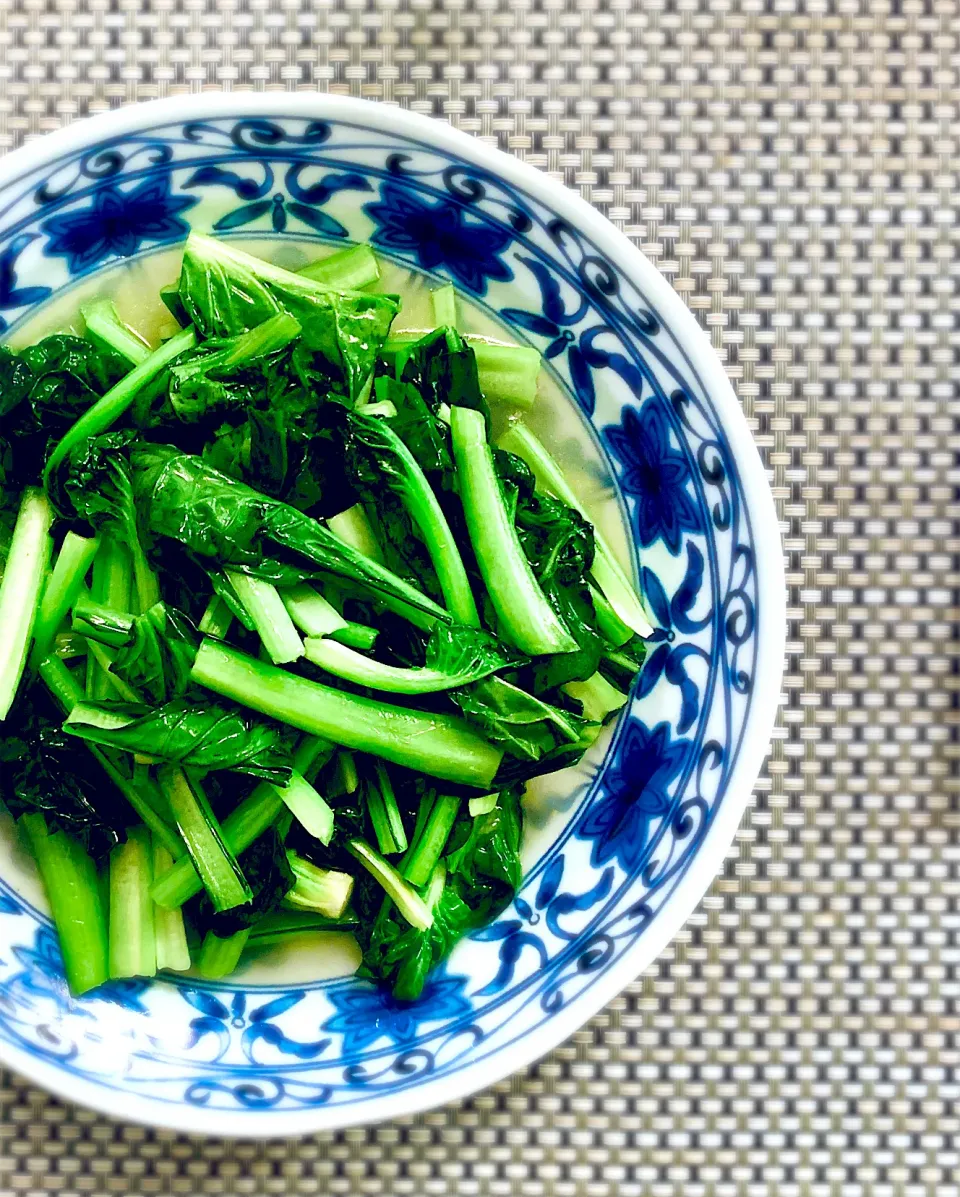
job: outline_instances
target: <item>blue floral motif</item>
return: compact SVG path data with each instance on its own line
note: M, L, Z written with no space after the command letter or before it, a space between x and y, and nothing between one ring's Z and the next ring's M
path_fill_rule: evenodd
M49 217L40 227L49 239L45 249L47 254L66 256L72 274L81 273L110 256L129 256L137 252L145 242L166 242L186 238L190 227L179 215L198 202L196 197L171 195L169 174L160 173L149 177L128 192L117 187L105 186L96 191L89 206Z
M422 1024L437 1021L452 1022L470 1013L472 1005L463 993L467 978L438 971L429 978L420 998L412 1002L398 1001L389 992L371 984L357 983L331 989L329 997L337 1012L322 1028L326 1031L342 1035L344 1054L361 1051L384 1037L401 1047L411 1043L419 1035Z
M635 498L636 527L640 542L645 548L662 539L673 555L679 555L684 532L702 532L702 521L690 487L691 471L686 456L671 444L670 427L666 411L658 400L649 398L639 412L625 405L621 414L622 424L604 427L603 437L622 466L620 480L623 490Z
M507 281L513 277L511 269L500 257L514 238L511 230L468 218L461 204L441 199L433 203L415 194L411 189L389 182L382 185L379 202L365 204L364 212L380 226L371 239L374 244L387 249L413 254L421 268L431 271L443 266L458 283L479 295L486 294L488 280Z
M582 891L577 884L571 890L559 892L565 869L565 857L558 854L545 869L539 884L532 909L526 899L518 895L513 902L519 919L502 919L474 933L473 939L483 942L501 942L499 954L500 966L494 979L478 991L477 996L486 996L498 993L512 983L517 966L526 949L528 960L542 970L549 966L550 956L541 934L527 930L524 924L534 927L541 922L541 911L548 931L559 939L573 944L579 932L569 930L559 921L569 915L591 911L610 894L613 880L613 868L606 868L594 887Z
M691 745L687 739L671 740L670 725L663 721L650 730L640 719L633 719L628 726L616 765L604 778L603 793L586 812L577 829L578 837L593 841L591 860L595 868L614 859L629 873L641 868L649 841L652 824L671 815L673 800L668 791L685 764Z
M226 232L253 224L269 215L271 228L277 233L286 231L291 217L321 235L333 238L346 238L347 230L342 223L320 209L333 195L345 190L372 191L372 186L364 176L355 172L329 173L313 184L303 184L301 175L309 163L295 162L286 169L284 181L289 197L279 190L270 198L266 198L274 184L275 172L268 164L262 164L262 177L259 181L247 175L212 165L197 169L183 185L188 188L223 186L229 188L240 198L250 201L219 218L214 225L215 231Z
M0 309L7 310L21 308L42 302L50 296L51 288L44 286L19 286L16 265L17 260L27 246L37 238L37 233L25 233L14 237L0 255ZM4 330L9 322L0 315L0 331Z
M302 1060L318 1058L330 1043L329 1037L303 1043L290 1038L273 1022L304 1000L305 993L301 990L292 990L259 1006L248 1012L246 994L240 990L234 993L229 1008L212 992L199 989L185 989L181 991L184 1000L201 1013L190 1022L190 1036L188 1047L192 1048L207 1036L214 1036L217 1045L214 1061L219 1061L228 1053L234 1032L240 1032L240 1046L245 1059L257 1064L255 1049L261 1041L284 1053Z

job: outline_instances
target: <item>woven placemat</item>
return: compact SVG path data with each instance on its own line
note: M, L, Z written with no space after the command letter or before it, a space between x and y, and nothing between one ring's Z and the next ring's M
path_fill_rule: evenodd
M657 264L708 328L736 386L767 463L782 517L790 592L785 704L772 755L724 872L672 948L612 1006L539 1066L465 1103L404 1122L270 1145L202 1141L115 1123L59 1102L9 1073L0 1084L0 1193L494 1195L509 1197L903 1197L960 1195L960 819L957 812L958 476L960 223L960 8L950 0L167 0L0 0L0 148L118 103L204 88L327 89L401 104L446 119L552 173L607 213Z

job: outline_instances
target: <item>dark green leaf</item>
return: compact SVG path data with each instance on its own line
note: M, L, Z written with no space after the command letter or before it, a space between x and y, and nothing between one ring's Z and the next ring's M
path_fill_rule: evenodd
M0 795L14 819L33 810L43 813L51 830L63 830L76 837L97 860L105 858L113 846L124 838L125 827L135 820L132 810L117 792L90 752L74 738L62 732L60 716L47 696L35 690L30 696L21 698L3 727L4 736L0 741Z
M510 754L528 760L537 761L560 746L579 743L584 733L585 723L581 718L525 691L497 675L448 693L468 719L480 728L489 739L504 746Z
M91 742L174 763L202 772L213 770L233 770L281 784L290 776L292 735L289 730L241 712L210 704L198 707L176 699L156 709L128 704L117 704L99 707L85 705L74 709L71 719L75 720L89 712L91 720L99 711L110 717L122 717L130 721L121 727L98 727L89 722L69 721L63 726L68 733Z
M233 337L280 313L287 312L301 324L303 343L333 376L342 379L346 393L355 398L374 368L377 355L399 306L395 297L331 290L314 281L259 260L221 241L192 233L185 248L179 287L180 300L189 316L206 337Z

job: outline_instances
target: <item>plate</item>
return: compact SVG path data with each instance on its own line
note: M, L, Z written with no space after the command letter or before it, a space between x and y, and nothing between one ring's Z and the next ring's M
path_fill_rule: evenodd
M676 294L643 256L597 212L548 177L441 124L384 105L320 95L205 94L143 104L80 122L10 155L0 163L0 330L15 344L28 321L103 284L106 272L173 252L191 228L275 243L278 256L309 243L331 247L369 241L394 267L455 284L490 325L543 352L562 419L563 452L606 505L603 519L619 522L656 631L629 705L582 770L537 794L542 816L532 818L525 881L515 901L494 923L460 945L414 1004L401 1003L356 977L322 977L323 968L303 960L243 973L233 985L182 978L115 982L78 1001L66 990L57 941L28 865L9 834L0 869L0 1059L63 1097L119 1117L194 1133L245 1136L289 1135L406 1115L474 1092L527 1065L563 1041L642 971L674 936L720 869L766 751L778 700L785 622L781 545L771 494L740 407L709 342Z

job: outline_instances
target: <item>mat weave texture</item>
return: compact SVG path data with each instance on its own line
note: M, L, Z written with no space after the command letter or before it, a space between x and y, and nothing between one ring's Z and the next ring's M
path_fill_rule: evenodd
M467 1102L401 1123L269 1145L203 1141L121 1125L59 1102L12 1074L0 1080L0 1194L312 1194L541 1197L953 1197L960 1193L960 831L957 740L960 385L960 4L938 0L172 0L0 0L0 149L119 103L206 88L323 89L396 103L443 118L553 174L602 210L652 258L707 328L734 382L768 467L781 514L790 592L784 706L772 753L723 874L677 941L621 998L539 1066Z

